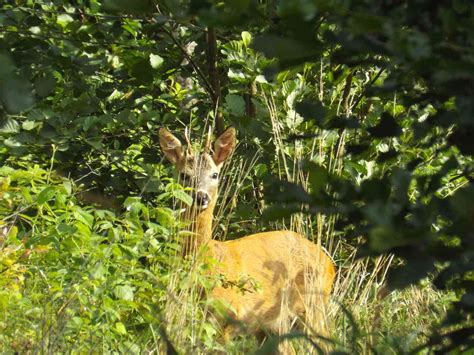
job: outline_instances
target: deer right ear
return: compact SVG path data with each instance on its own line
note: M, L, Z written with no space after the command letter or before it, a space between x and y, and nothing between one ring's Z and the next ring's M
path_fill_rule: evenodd
M220 135L217 139L214 144L214 150L213 159L216 165L218 166L224 162L229 156L235 148L236 140L236 130L232 127L230 127Z
M165 128L160 128L159 133L159 142L162 150L165 156L171 163L175 164L180 161L184 154L183 146L178 138L177 138L170 132Z

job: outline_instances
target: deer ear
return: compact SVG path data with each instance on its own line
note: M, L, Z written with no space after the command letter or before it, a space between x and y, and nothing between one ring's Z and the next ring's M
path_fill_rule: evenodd
M170 132L165 128L160 128L159 133L159 142L162 150L165 156L171 163L176 164L183 157L184 153L183 147L179 139L177 138Z
M236 142L236 132L234 127L230 127L220 135L214 143L214 150L213 159L216 165L219 165L227 159L232 152L235 146Z

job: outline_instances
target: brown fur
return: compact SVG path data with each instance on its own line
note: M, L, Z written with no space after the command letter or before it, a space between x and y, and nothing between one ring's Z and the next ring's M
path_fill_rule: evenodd
M290 231L277 231L254 234L235 240L221 242L212 239L213 212L217 198L217 182L209 178L212 174L219 172L223 162L231 153L235 145L235 130L231 128L223 133L214 144L214 152L212 156L207 153L196 155L193 159L185 152L178 139L165 129L160 129L160 145L167 158L176 165L179 171L193 177L195 190L208 194L210 201L208 207L198 211L192 225L196 235L188 244L195 253L202 245L207 252L203 255L219 261L212 273L221 276L223 280L222 285L212 290L208 296L225 304L225 313L240 325L253 330L266 330L277 332L283 322L292 317L306 318L305 300L310 294L319 306L315 317L324 317L324 309L331 291L336 271L334 263L323 249L297 233ZM228 334L234 332L236 327L227 329ZM289 312L283 312L286 305Z

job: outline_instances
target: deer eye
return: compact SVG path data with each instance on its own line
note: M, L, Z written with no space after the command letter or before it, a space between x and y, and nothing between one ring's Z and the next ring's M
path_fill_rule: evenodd
M218 173L213 173L211 176L212 179L217 179L218 177Z

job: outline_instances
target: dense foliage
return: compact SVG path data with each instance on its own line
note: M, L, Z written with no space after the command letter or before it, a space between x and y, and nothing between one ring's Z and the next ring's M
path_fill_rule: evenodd
M99 346L105 352L115 348L124 352L166 348L171 352L176 331L191 342L190 349L221 349L216 330L195 307L187 310L196 321L182 330L169 313L169 283L184 285L188 282L184 265L175 278L168 271L174 267L176 212L170 208L172 198L186 202L188 197L174 181L158 149L157 132L162 125L181 132L186 125L199 138L211 127L217 132L230 124L238 128L240 144L234 158L237 171L246 171L225 196L233 210L218 224L216 235L235 237L270 228L300 211L328 222L318 227L357 249L360 256L395 254L398 266L389 271L388 281L391 288L402 288L428 277L440 289L454 290L456 295L443 322L420 346L445 351L473 346L474 252L472 224L474 217L473 155L474 114L474 6L468 1L429 2L355 1L162 1L27 1L3 2L0 9L0 171L0 312L0 344L13 350L36 349L65 350L74 345L80 352ZM243 350L256 345L251 340L243 339ZM347 257L348 249L341 249L337 260ZM198 275L200 284L209 281ZM198 305L206 301L195 296Z

